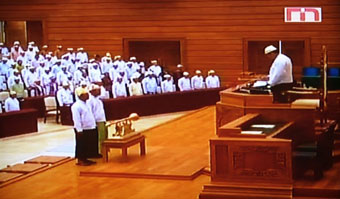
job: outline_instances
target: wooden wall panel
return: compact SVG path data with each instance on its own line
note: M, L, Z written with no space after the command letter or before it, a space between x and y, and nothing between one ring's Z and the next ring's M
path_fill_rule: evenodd
M123 54L123 38L185 38L184 65L191 72L200 68L204 73L211 69L215 69L220 76L224 84L235 80L244 67L243 42L245 38L311 38L311 65L318 65L322 45L327 45L329 52L329 62L340 62L340 1L336 0L288 0L284 1L270 0L246 0L242 1L234 0L159 0L153 1L143 0L31 0L0 0L0 20L42 20L44 24L44 40L53 51L56 45L61 44L65 47L84 47L91 55L96 54L104 55L107 51L113 54ZM304 6L309 7L313 6L322 7L322 23L310 23L306 24L284 23L284 15L283 11L285 6Z

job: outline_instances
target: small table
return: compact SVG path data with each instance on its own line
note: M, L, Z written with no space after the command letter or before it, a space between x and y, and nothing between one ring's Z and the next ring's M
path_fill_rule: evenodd
M125 160L127 157L127 148L136 144L140 143L140 152L141 156L144 156L146 154L145 149L145 136L141 134L135 134L137 135L133 135L126 138L108 139L103 141L102 146L102 153L104 162L108 162L108 154L111 148L121 148L122 150L122 156Z

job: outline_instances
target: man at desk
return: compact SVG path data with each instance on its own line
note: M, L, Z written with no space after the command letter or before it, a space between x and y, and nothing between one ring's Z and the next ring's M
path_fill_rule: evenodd
M16 97L16 92L14 91L10 91L10 97L5 100L5 112L18 111L20 110L20 107L19 102Z
M266 54L269 59L274 60L271 66L269 73L269 79L268 83L270 86L271 90L273 94L273 102L278 102L282 103L287 102L287 98L285 94L286 91L292 88L293 79L292 72L292 63L290 58L283 54L279 54L277 48L272 45L265 47L264 53Z

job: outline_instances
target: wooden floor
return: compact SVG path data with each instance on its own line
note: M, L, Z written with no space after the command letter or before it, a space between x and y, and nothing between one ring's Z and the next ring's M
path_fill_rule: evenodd
M0 198L68 198L177 198L197 198L202 188L202 186L210 181L210 177L205 175L195 175L209 165L209 138L213 136L215 131L214 127L215 107L209 107L196 112L192 113L163 125L154 128L143 133L146 137L146 157L139 156L139 146L134 146L129 149L127 162L121 159L120 150L116 149L111 150L109 158L109 163L104 163L100 160L96 166L86 167L75 166L75 161L72 161L24 180L9 185L0 189ZM137 174L142 174L137 178L126 178L128 175L123 178L113 177L94 177L85 175L91 172Z
M210 107L170 122L165 125L158 126L144 133L146 137L146 144L147 156L139 156L139 144L129 148L127 161L122 159L120 153L120 149L111 149L109 156L109 163L104 163L100 162L95 166L90 167L80 174L84 176L101 176L124 177L152 178L159 179L173 179L192 180L203 172L205 168L209 166L209 146L208 139L214 135L214 123L212 122L214 118L214 108Z
M109 155L109 163L104 163L100 159L96 165L89 167L80 167L75 165L75 161L71 161L28 178L11 184L0 189L0 199L9 199L26 198L30 199L45 198L81 198L143 199L176 198L180 199L197 198L202 189L202 185L210 183L210 176L202 174L202 169L209 166L209 138L213 137L215 133L215 107L208 107L196 112L191 113L175 120L142 133L146 136L146 156L143 157L139 155L139 145L129 148L128 155L128 160L124 161L121 157L121 151L117 149L112 149ZM305 192L317 194L318 191L322 192L323 190L330 189L330 194L336 194L340 189L340 164L336 163L333 168L325 173L325 179L319 181L301 180L294 182L294 190L296 194L301 196L301 192Z

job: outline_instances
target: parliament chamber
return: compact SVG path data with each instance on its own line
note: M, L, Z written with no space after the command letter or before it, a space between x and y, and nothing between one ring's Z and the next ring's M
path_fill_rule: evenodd
M242 1L228 0L159 0L155 1L141 0L0 0L0 164L0 198L8 199L25 198L120 198L133 199L137 198L264 199L340 199L340 1L292 0L281 1L246 0ZM92 91L95 85L102 89L101 101L104 109L106 136L99 146L102 158L90 158L92 165L81 165L76 155L77 130L71 107L79 100L79 93ZM284 98L284 102L275 100L272 78L275 64L290 65L286 58L277 64L276 58L284 54L291 63L289 84L290 88L280 93ZM20 110L7 112L6 100L22 84L28 96L19 97ZM112 133L127 128L133 132L131 137ZM130 120L131 113L138 114L139 121ZM271 53L277 53L275 60L270 58Z

